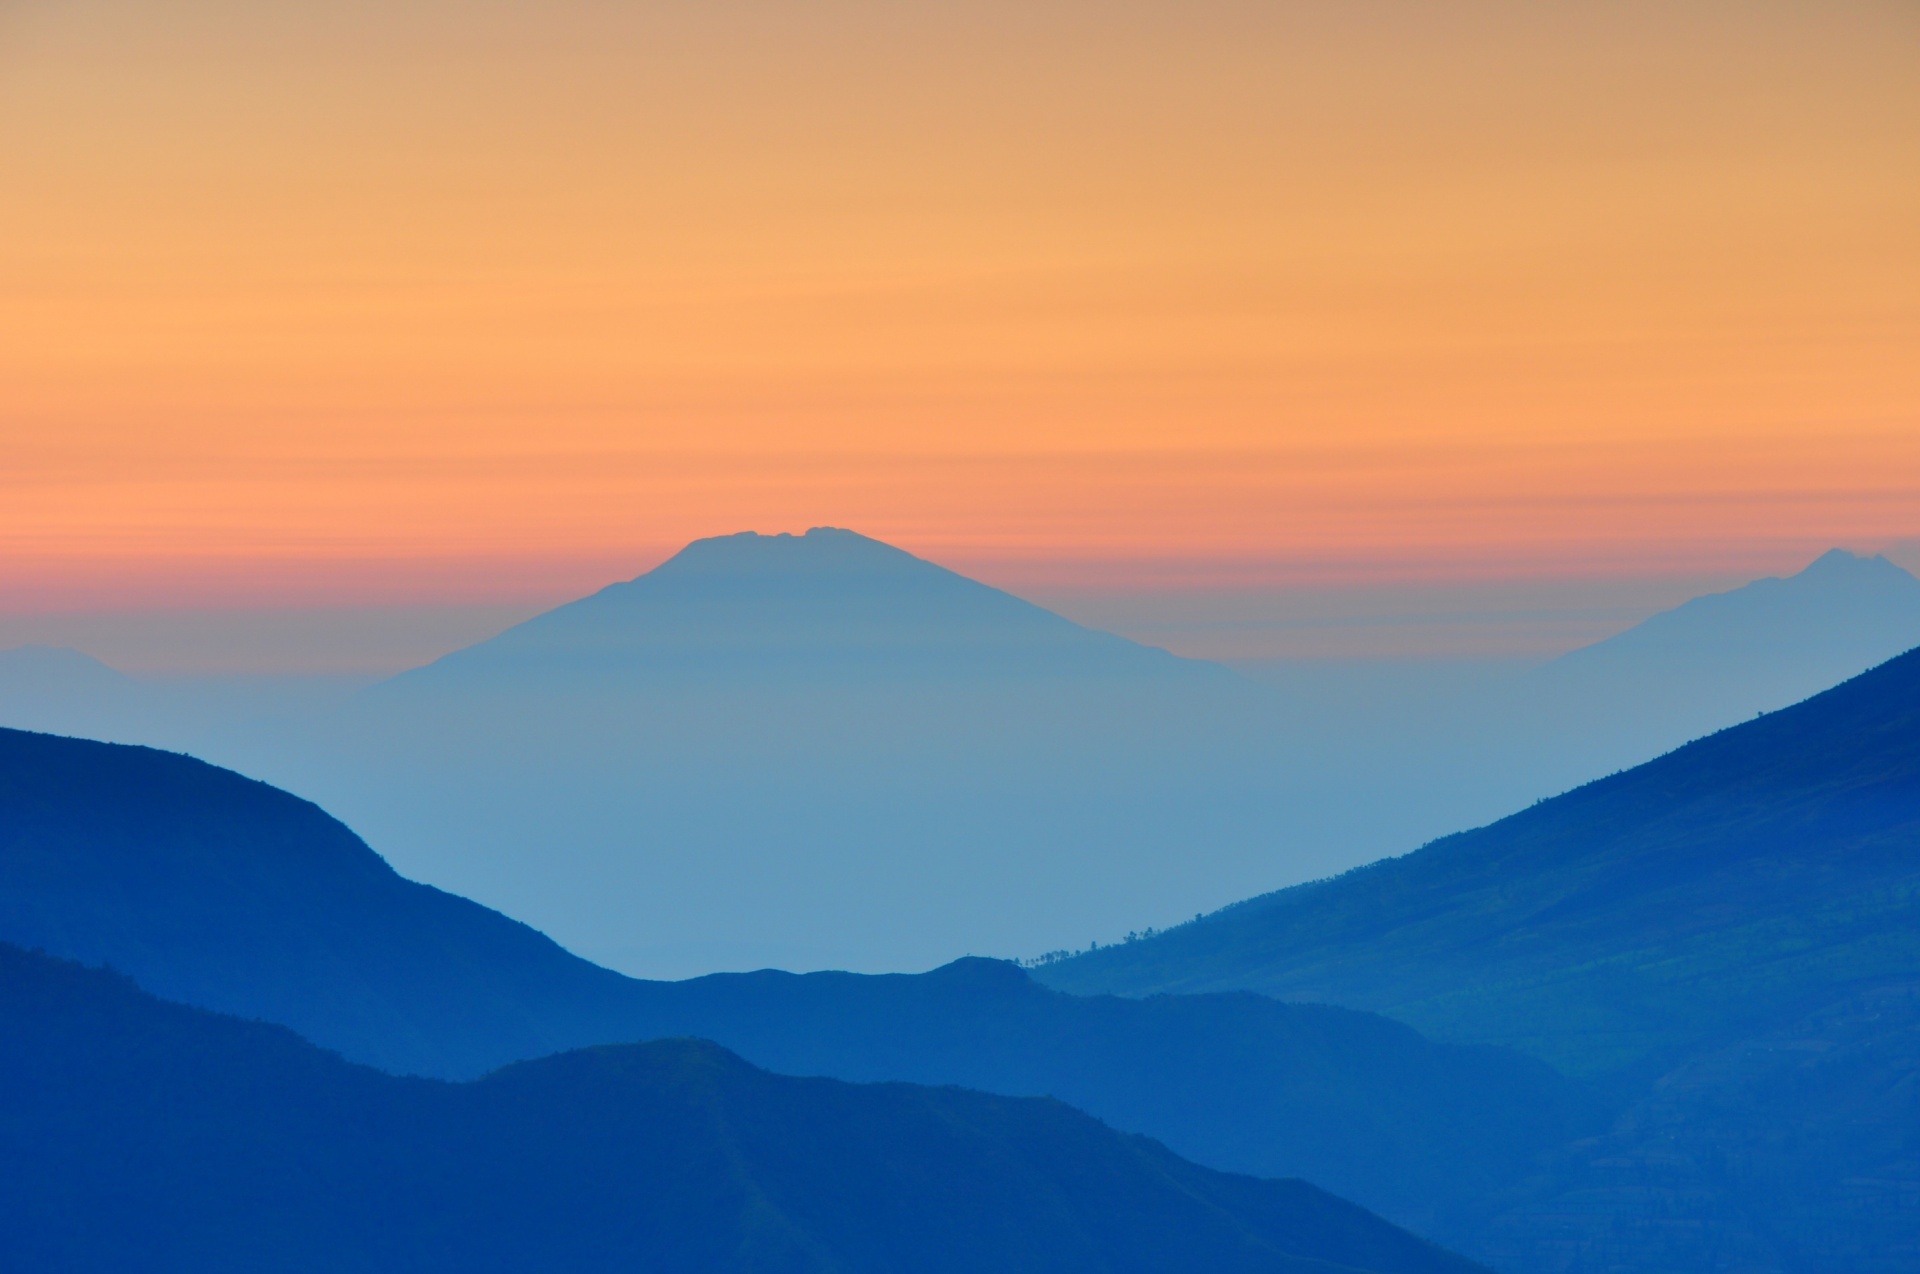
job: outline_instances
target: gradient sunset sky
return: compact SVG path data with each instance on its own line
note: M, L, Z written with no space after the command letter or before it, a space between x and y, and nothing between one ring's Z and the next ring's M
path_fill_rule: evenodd
M0 616L306 608L533 608L635 573L701 534L846 525L1038 598L1356 589L1668 588L1794 569L1832 544L1872 550L1920 543L1920 16L1914 3L1369 3L492 0L0 0Z

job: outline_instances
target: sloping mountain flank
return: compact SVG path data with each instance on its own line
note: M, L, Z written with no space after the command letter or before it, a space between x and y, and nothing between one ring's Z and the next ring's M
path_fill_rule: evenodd
M658 568L541 615L388 683L390 693L452 684L498 692L522 683L585 681L604 686L609 678L767 675L867 679L888 674L969 676L1062 675L1188 676L1231 684L1239 679L1214 665L1190 661L1079 625L1023 600L853 531L819 526L802 536L744 533L694 541Z
M1379 1010L1445 1039L1512 1045L1585 1074L1660 1065L1699 1047L1739 1038L1876 983L1905 981L1920 961L1920 654L1914 651L1793 707L1720 732L1635 769L1592 783L1482 829L1445 838L1412 854L1245 902L1147 941L1109 948L1043 970L1042 978L1059 989L1137 993L1242 989Z
M1780 679L1792 702L1877 665L1920 643L1920 579L1881 556L1863 556L1833 548L1792 576L1763 578L1730 591L1698 597L1598 643L1567 654L1550 665L1564 671L1612 666L1644 682L1656 671L1689 672L1768 691Z
M575 957L529 928L470 902L403 879L352 833L311 803L175 753L0 730L0 939L119 969L163 997L286 1025L351 1059L399 1072L468 1079L510 1062L588 1045L687 1035L714 1039L756 1064L787 1073L959 1085L1014 1095L1054 1095L1212 1166L1270 1176L1301 1176L1431 1231L1593 1120L1588 1096L1541 1064L1508 1052L1440 1045L1374 1015L1237 994L1141 1000L1070 996L1042 988L1011 963L969 959L924 975L740 973L667 983L632 980Z
M1715 735L1481 829L1331 880L1262 897L1150 940L1104 950L1042 971L1058 987L1146 992L1237 987L1378 1009L1447 1039L1506 1043L1602 1079L1619 1105L1606 1132L1569 1141L1450 1240L1504 1270L1586 1274L1633 1270L1791 1274L1896 1274L1920 1263L1920 1162L1910 1130L1920 1125L1920 693L1920 653L1915 651L1798 705Z
M148 705L144 687L103 662L72 648L24 645L0 651L0 722L13 727L85 734L96 738L113 734Z
M1150 902L1188 915L1245 891L1270 848L1281 734L1276 695L1230 671L1084 628L1029 603L852 531L818 527L803 536L744 534L697 541L657 568L370 689L258 771L315 798L397 854L409 873L522 916L573 949L626 972L674 977L728 967L923 969L975 950L1022 952L1058 945L1060 931L1104 933ZM1176 842L1207 847L1179 857L1166 852Z
M574 957L531 928L458 897L401 878L354 834L318 807L269 786L178 754L0 729L0 939L121 970L163 998L283 1023L358 1060L403 1072L474 1075L505 1062L617 1036L581 1031L628 980Z
M1572 783L1643 761L1708 733L1796 703L1920 645L1920 580L1881 556L1863 557L1835 548L1792 576L1760 579L1728 592L1700 596L1606 640L1557 658L1519 679L1491 709L1517 724L1531 737L1523 742L1535 752L1562 752L1589 765L1564 772Z
M710 1044L685 1040L597 1048L518 1065L469 1084L399 1078L344 1062L284 1030L157 1001L118 976L0 945L0 1188L9 1202L0 1266L75 1274L116 1271L406 1271L410 1274L540 1270L707 1273L1146 1274L1180 1269L1238 1274L1466 1274L1477 1268L1305 1183L1227 1176L1184 1162L1151 1140L1119 1134L1057 1102L900 1085L775 1077Z
M328 679L150 682L121 676L72 652L0 651L0 724L169 747L217 761L317 800L373 840L407 875L511 912L599 963L641 976L678 978L719 969L925 969L970 952L1031 953L1175 922L1272 887L1332 873L1502 814L1832 685L1920 641L1920 582L1884 560L1833 551L1798 573L1690 602L1607 641L1536 668L1331 670L1325 660L1291 667L1270 686L1087 628L852 531L818 528L804 535L732 535L697 541L653 570L361 693Z

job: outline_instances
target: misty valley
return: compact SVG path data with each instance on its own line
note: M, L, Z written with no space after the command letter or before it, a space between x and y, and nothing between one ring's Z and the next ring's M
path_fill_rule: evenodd
M335 690L141 683L70 650L16 649L0 662L0 1168L8 1201L0 1265L23 1270L1352 1271L1899 1271L1920 1258L1920 650L1920 582L1884 561L1831 553L1798 575L1700 599L1562 660L1402 705L1301 691L1099 633L851 531L701 540L661 567L390 681Z

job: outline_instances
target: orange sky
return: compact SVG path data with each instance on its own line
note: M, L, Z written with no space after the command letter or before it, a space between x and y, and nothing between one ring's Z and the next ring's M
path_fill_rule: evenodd
M0 0L0 610L557 598L635 571L697 534L848 524L1013 586L1243 584L1779 571L1834 543L1869 549L1920 534L1920 11L1903 3L1165 3L375 0Z

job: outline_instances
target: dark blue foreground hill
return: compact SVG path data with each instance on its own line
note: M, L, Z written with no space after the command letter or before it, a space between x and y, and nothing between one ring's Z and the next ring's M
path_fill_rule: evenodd
M402 878L343 825L307 801L175 753L0 729L0 939L85 961L111 964L164 998L282 1023L356 1060L397 1071L472 1076L514 1060L614 1038L602 1017L629 980L570 955L539 932L462 898Z
M1446 1219L1526 1170L1539 1154L1591 1124L1587 1096L1543 1065L1504 1051L1437 1045L1404 1026L1369 1014L1236 994L1138 1000L1058 994L1004 961L967 960L924 975L742 973L668 983L633 981L574 957L533 930L470 902L406 880L317 806L178 754L0 730L0 939L119 969L165 998L286 1025L349 1058L393 1071L469 1079L506 1063L592 1044L692 1035L717 1041L758 1065L789 1074L963 1085L1004 1095L1053 1095L1211 1166L1266 1176L1300 1176L1436 1235L1458 1228Z
M597 1048L521 1064L469 1084L400 1078L344 1062L281 1029L157 1001L118 976L0 945L0 1197L7 1199L0 1268L69 1274L304 1271L475 1274L496 1271L854 1274L1165 1274L1467 1274L1477 1268L1305 1183L1229 1176L1193 1166L1144 1138L1121 1135L1057 1102L894 1084L868 1086L767 1075L714 1045L686 1040Z
M1135 994L1243 989L1387 1012L1443 1038L1515 1045L1576 1071L1658 1067L1700 1048L1733 1042L1880 983L1905 983L1920 966L1920 652L1911 652L1800 704L1727 730L1493 824L1335 878L1256 898L1157 937L1050 966L1038 976L1058 989Z
M1143 993L1244 988L1371 1009L1402 1018L1441 1038L1508 1044L1604 1078L1623 1108L1604 1135L1568 1143L1533 1180L1506 1193L1494 1215L1449 1239L1501 1268L1587 1274L1624 1270L1900 1274L1920 1267L1920 1153L1920 801L1920 653L1910 653L1801 704L1728 730L1494 824L1331 880L1258 898L1162 936L1051 966L1041 975L1058 987Z

